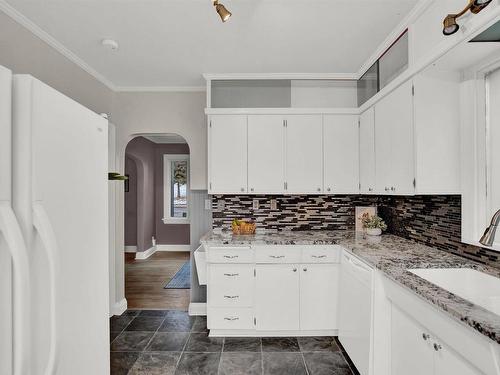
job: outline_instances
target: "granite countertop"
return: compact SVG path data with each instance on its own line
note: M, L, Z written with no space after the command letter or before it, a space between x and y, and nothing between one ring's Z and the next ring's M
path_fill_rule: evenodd
M368 264L381 271L390 279L402 286L410 290L438 308L450 317L475 330L500 344L500 316L495 314L421 278L406 270L416 268L472 268L500 278L500 270L439 250L393 235L384 235L380 237L363 236L352 231L299 231L265 232L252 235L234 235L230 232L217 232L211 231L202 237L201 241L204 246L215 246L274 245L340 245L363 260Z

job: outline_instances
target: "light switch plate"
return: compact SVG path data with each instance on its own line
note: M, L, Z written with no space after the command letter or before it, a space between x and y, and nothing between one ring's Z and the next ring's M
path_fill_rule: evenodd
M271 199L270 202L270 209L273 210L277 210L277 200L275 199Z
M211 199L205 199L205 210L211 210L212 206L212 202Z
M258 199L253 199L253 209L258 210L260 206L259 201Z

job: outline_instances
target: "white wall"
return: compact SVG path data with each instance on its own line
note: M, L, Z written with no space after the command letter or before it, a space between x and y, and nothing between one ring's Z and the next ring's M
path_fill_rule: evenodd
M192 190L207 190L207 128L204 110L206 103L206 97L205 92L196 92L174 93L167 92L149 93L116 93L114 100L112 112L112 121L117 127L116 137L117 141L116 147L117 153L116 168L120 173L124 173L125 149L129 141L137 134L166 133L174 133L183 137L188 143L190 150L190 178ZM118 303L124 299L124 196L123 189L118 189L117 196L116 247L115 262L115 301Z
M206 97L204 92L185 92L181 93L165 92L157 93L117 93L114 98L112 113L112 122L117 125L117 147L118 153L124 155L124 151L127 144L135 135L145 133L174 133L183 137L188 143L190 150L190 165L191 173L190 177L191 189L196 190L207 190L207 121L204 111L206 103Z

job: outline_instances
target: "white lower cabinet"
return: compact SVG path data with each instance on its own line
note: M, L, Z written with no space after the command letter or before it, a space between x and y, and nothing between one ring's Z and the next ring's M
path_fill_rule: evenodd
M462 357L450 348L432 333L421 325L415 320L393 304L392 306L391 331L391 375L477 375L483 374L480 371L474 368Z
M403 374L408 375L428 375L433 374L433 351L432 344L429 333L420 325L393 305L392 310L391 335L391 375Z
M207 249L208 268L207 287L207 303L208 325L212 335L220 336L229 335L299 335L303 334L318 335L335 335L337 328L337 310L339 287L340 256L342 249L338 246L298 246L294 245L280 246L276 245L270 246L265 245L250 248L214 247Z
M300 328L303 330L318 330L327 329L332 330L337 329L337 304L338 296L339 266L336 264L302 264L300 267Z
M256 303L255 307L256 319L256 328L259 330L271 331L288 330L299 330L299 294L300 282L299 265L295 264L270 264L260 265L256 265Z

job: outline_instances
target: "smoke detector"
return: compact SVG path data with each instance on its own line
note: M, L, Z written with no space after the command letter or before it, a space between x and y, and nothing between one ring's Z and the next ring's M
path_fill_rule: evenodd
M115 40L109 39L103 39L101 43L103 46L114 51L118 50L119 46L117 42Z

